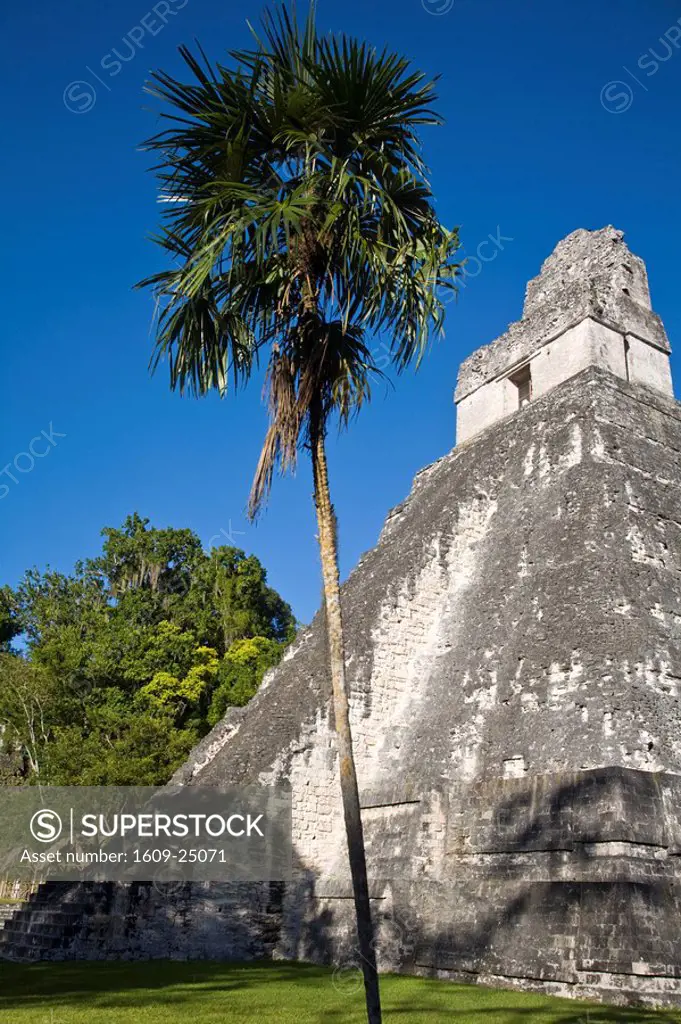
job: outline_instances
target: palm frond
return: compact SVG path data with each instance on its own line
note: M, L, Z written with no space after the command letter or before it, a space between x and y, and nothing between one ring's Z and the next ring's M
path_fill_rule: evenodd
M284 7L266 13L251 50L232 51L228 64L211 65L202 50L180 49L190 79L183 82L161 71L154 74L147 90L162 103L163 130L145 143L156 159L155 172L164 196L183 201L164 204L163 227L154 240L175 265L140 282L155 291L159 312L152 369L168 360L171 386L201 394L245 385L264 348L269 352L266 385L270 422L249 505L254 513L264 500L276 469L293 470L299 448L335 418L342 429L370 398L372 381L380 374L370 347L380 340L387 344L397 373L422 360L431 338L442 332L446 300L460 273L457 231L438 222L419 135L424 125L438 125L435 85L401 56L345 36L317 34L313 3L303 24Z

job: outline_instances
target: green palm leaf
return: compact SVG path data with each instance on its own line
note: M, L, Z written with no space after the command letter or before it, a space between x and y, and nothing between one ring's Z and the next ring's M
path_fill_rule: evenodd
M371 394L364 384L377 371L369 343L348 347L351 338L380 338L389 345L398 372L422 358L430 337L442 329L446 293L456 288L458 235L438 223L421 153L420 127L441 122L434 110L435 88L402 57L343 36L318 36L312 7L303 27L283 9L265 15L254 49L230 53L231 65L211 67L202 51L180 50L191 78L187 83L157 71L147 91L163 101L164 129L145 144L159 158L155 171L167 203L164 227L155 240L180 266L140 282L155 289L160 311L152 368L168 357L172 386L202 392L246 383L262 346L276 343L291 364L296 389L307 379L299 360L338 344L336 357L317 360L316 377L326 397L318 409L299 410L297 444L308 443L311 415L323 415L322 430L335 415L342 427ZM300 348L300 339L317 330L317 341ZM340 378L320 379L321 367ZM273 423L280 412L270 403Z

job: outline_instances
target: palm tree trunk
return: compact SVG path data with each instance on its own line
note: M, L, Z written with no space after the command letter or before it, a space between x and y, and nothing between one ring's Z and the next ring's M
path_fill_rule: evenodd
M344 642L341 609L335 518L329 490L324 432L319 429L311 438L314 491L323 579L335 722L340 765L340 782L356 916L359 951L364 980L368 1024L381 1024L379 987L369 893L362 822L349 716L349 705L345 676Z

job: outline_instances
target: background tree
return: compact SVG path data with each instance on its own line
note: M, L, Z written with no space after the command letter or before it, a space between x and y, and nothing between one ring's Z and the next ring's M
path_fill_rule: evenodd
M417 129L440 121L430 108L434 87L403 58L346 37L317 34L313 7L303 29L285 12L263 18L263 35L252 50L230 53L232 66L215 66L181 48L192 79L188 84L158 71L148 91L165 102L166 129L146 144L161 160L156 169L167 204L165 223L156 239L175 265L141 283L154 287L160 307L154 367L167 356L172 387L203 394L215 388L222 395L248 381L261 354L265 353L270 420L255 478L249 507L254 515L267 495L275 468L292 469L302 445L311 456L319 537L342 796L369 1021L380 1021L380 1006L361 820L346 687L335 519L330 497L325 442L332 419L344 427L370 397L372 379L381 375L370 347L372 338L384 338L398 372L422 358L430 333L441 328L444 314L443 293L456 287L458 235L437 221Z
M281 655L280 647L277 642L262 636L236 640L227 652L218 670L218 682L212 697L207 719L213 725L220 721L229 706L243 706L253 697L265 673L279 662Z
M242 705L255 693L267 668L278 661L296 626L290 607L267 583L265 570L257 558L227 545L205 553L197 536L187 529L155 529L137 514L127 518L121 529L105 528L101 555L77 564L72 574L30 569L16 591L0 590L0 627L6 643L0 647L0 771L3 782L101 785L164 784L200 739L232 703ZM10 639L22 634L25 650L21 653L10 651Z
M17 636L20 631L20 627L16 617L16 609L14 596L10 588L5 586L0 588L0 652L7 652L11 650L12 640Z

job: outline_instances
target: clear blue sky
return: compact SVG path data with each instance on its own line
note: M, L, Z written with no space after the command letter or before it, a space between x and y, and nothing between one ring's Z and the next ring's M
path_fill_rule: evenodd
M245 18L258 19L260 3L170 0L154 15L152 0L119 0L114 5L82 0L13 2L0 15L5 100L2 161L3 249L2 383L0 469L50 425L64 437L15 484L0 502L0 582L14 583L30 565L64 568L98 550L100 529L137 510L158 525L190 526L207 545L221 530L264 561L271 580L306 622L318 605L320 587L309 473L303 466L295 480L277 480L269 510L256 528L246 524L244 507L265 421L258 388L236 402L198 401L170 394L164 373L149 379L151 297L131 290L132 283L161 266L148 237L159 214L147 157L135 148L158 124L141 89L151 67L178 71L177 45L198 38L213 58L248 42ZM520 314L525 284L561 237L578 227L597 228L611 222L626 231L630 246L648 262L655 307L681 350L679 273L681 134L679 130L681 51L659 41L681 16L679 0L342 0L320 0L319 23L403 52L427 73L441 75L439 106L447 126L426 132L425 143L442 221L458 225L469 255L491 232L512 239L467 287L450 311L446 335L417 376L398 380L396 392L380 393L350 432L331 446L332 485L340 521L343 574L376 540L387 510L407 495L414 472L451 449L454 433L452 394L458 364L469 352L497 336Z

